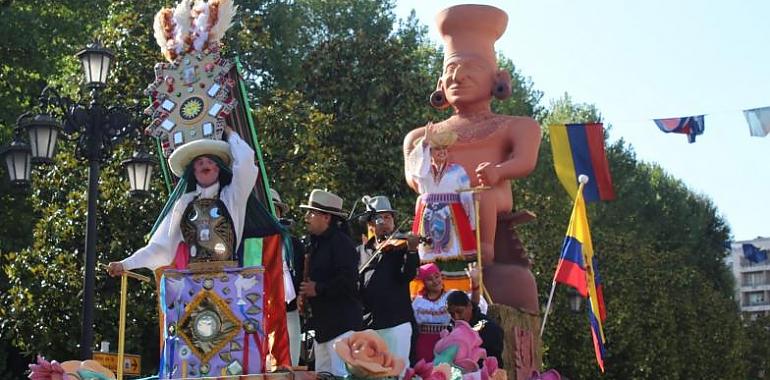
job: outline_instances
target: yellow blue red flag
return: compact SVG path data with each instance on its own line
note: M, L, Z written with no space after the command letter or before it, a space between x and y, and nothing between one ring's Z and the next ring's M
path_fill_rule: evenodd
M588 314L596 357L600 369L604 373L605 337L603 329L603 323L606 317L601 280L598 273L597 262L593 250L591 237L583 195L584 183L580 182L577 192L568 229L563 244L555 278L556 282L573 287L584 297L588 297Z
M550 126L550 138L555 170L560 182L574 200L578 186L578 174L585 174L592 180L585 186L583 197L588 202L613 200L615 196L604 146L604 132L602 123L590 123L586 124L563 124Z

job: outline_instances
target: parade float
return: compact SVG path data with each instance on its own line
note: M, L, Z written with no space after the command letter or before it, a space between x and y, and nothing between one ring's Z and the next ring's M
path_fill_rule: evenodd
M230 0L183 0L174 8L163 9L155 16L154 37L167 61L155 65L155 78L146 91L152 102L145 112L153 119L145 132L156 139L158 153L169 160L161 165L168 186L177 183L153 231L185 190L185 165L194 155L227 153L226 130L236 131L254 151L259 173L251 195L242 243L230 250L236 238L227 230L217 230L222 215L214 204L196 204L188 216L200 218L191 226L181 228L186 240L197 240L197 245L176 254L171 264L155 270L161 341L159 372L159 379L295 377L316 377L310 372L269 372L290 367L286 326L286 292L283 260L290 252L288 232L276 220L267 178L238 61L221 57L221 40L237 9ZM430 100L434 108L454 107L452 118L413 130L405 139L405 172L408 185L420 194L413 232L431 237L432 244L421 249L422 262L446 263L476 261L483 270L482 288L491 306L489 314L505 328L505 372L479 348L480 338L465 322L458 322L451 333L445 331L436 347L434 363L421 362L406 371L406 378L439 379L527 379L540 368L541 352L537 290L529 261L512 227L535 217L527 211L514 211L509 180L525 177L535 166L541 131L534 120L494 114L489 108L493 96L502 99L510 95L510 74L498 68L493 45L506 29L507 15L496 7L465 5L446 9L437 15L437 24L445 43L444 71ZM335 347L355 378L397 378L406 364L392 359L374 334L358 332ZM62 370L65 366L41 358L30 369L39 378L111 379L111 373L82 367L89 363L70 364L72 371ZM143 278L128 270L122 276L118 363L123 363L126 278ZM481 79L469 97L453 85L462 66ZM454 288L467 288L467 280L447 269L447 278ZM431 180L424 168L441 160L443 171ZM460 253L442 260L443 249ZM117 365L117 379L123 379L123 365ZM453 197L439 196L452 191Z
M230 251L236 236L223 226L223 211L214 204L197 203L185 211L185 217L198 220L181 226L185 241L197 241L186 254L177 254L170 267L156 271L161 328L160 378L201 378L259 374L290 365L285 316L283 257L289 254L288 234L273 216L269 187L243 82L238 70L238 63L220 56L221 40L238 8L230 0L192 1L183 0L174 8L163 9L155 15L154 36L167 62L158 63L155 68L155 81L145 90L152 102L145 112L153 119L146 131L156 138L173 174L182 178L186 163L192 157L229 150L228 144L223 138L223 131L229 126L254 150L260 171L246 207L246 214L240 246Z

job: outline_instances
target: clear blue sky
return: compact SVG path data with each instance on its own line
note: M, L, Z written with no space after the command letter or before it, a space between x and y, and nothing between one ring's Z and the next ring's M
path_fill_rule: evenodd
M611 124L610 141L622 138L633 146L639 160L657 163L673 176L680 179L692 190L710 198L730 225L735 239L744 240L770 235L770 137L751 137L741 110L770 105L770 0L739 1L653 0L643 1L509 0L505 1L475 1L503 9L509 16L508 28L495 47L514 61L520 73L531 78L536 88L544 92L544 106L567 91L575 102L595 104L602 113L605 125ZM704 135L698 136L696 143L689 144L685 135L662 133L651 119L706 114ZM445 7L463 2L430 0L409 1L399 0L396 9L397 16L405 19L414 8L421 23L429 26L431 39L439 43L433 20L436 13Z

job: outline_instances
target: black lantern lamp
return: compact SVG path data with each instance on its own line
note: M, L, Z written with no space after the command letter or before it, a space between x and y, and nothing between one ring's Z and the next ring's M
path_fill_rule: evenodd
M583 297L577 292L577 290L571 287L567 288L568 301L571 312L577 313L581 312L582 306Z
M92 89L97 88L102 88L106 86L110 68L114 55L110 50L103 47L100 41L96 40L90 44L84 49L77 53L76 56L81 62L85 77L85 86Z
M23 134L21 128L15 128L14 137L10 145L4 148L0 154L4 159L8 173L10 182L16 186L23 187L29 185L30 181L31 163L31 156L29 147L24 141L22 137Z
M135 152L132 158L123 161L122 165L126 168L130 184L130 189L129 194L134 197L139 196L146 196L150 194L150 185L153 172L153 168L157 161L144 149L144 146L140 146L139 150Z
M31 151L31 159L33 164L53 164L53 156L56 154L56 144L59 133L61 129L59 120L58 120L47 114L41 114L33 115L26 113L19 118L18 124L20 128L24 129L28 132Z
M17 119L16 136L11 144L2 151L12 183L19 184L29 183L30 167L33 162L53 163L57 138L61 138L75 143L75 157L89 165L85 238L82 324L80 344L81 360L92 358L95 292L97 227L97 201L99 197L98 185L102 164L111 157L114 145L127 138L136 136L143 127L138 106L128 107L117 104L103 104L99 91L105 88L114 55L97 40L75 55L82 63L85 87L90 91L90 96L76 100L59 94L55 88L48 86L41 92L39 99L41 114L27 112ZM131 183L131 193L146 191L149 186L154 161L146 154L140 153L125 162ZM31 149L23 141L24 129L29 134Z

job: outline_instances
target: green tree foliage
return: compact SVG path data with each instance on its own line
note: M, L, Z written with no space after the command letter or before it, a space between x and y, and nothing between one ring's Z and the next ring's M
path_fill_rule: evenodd
M770 367L770 348L767 344L770 339L770 317L764 316L754 320L748 321L745 325L745 330L746 336L750 338L745 359L748 364L747 374L746 378L757 379L767 378Z
M0 5L0 35L4 36L0 41L0 141L9 141L18 116L36 103L37 97L46 80L59 76L62 67L61 62L70 57L89 35L95 25L83 25L76 15L86 18L93 17L102 9L100 1L66 1L52 2L32 0L28 1L3 1ZM25 190L12 188L6 179L0 182L0 261L0 269L8 263L6 253L20 250L32 244L32 232L36 215L32 211L32 205ZM25 363L29 358L19 357L19 350L11 344L9 334L1 332L7 331L12 319L9 308L0 308L0 378L11 379L17 373L26 369ZM9 290L9 281L4 271L0 270L0 294L7 294ZM4 168L0 173L5 177L6 173Z
M427 99L441 71L442 51L428 42L425 27L412 18L395 22L392 1L343 0L332 2L318 0L274 1L239 1L240 13L227 38L228 54L240 56L269 177L290 206L303 203L312 187L327 188L344 196L347 208L364 194L387 194L406 218L416 197L403 181L401 142L409 130L449 115L430 109ZM732 295L732 280L723 265L722 243L730 232L712 203L654 165L640 162L622 139L606 147L618 200L589 205L589 218L606 292L607 379L702 378L758 378L767 366L767 323L750 323L742 327ZM14 354L15 350L61 360L76 357L79 334L87 176L84 164L74 160L72 144L62 143L56 165L35 171L33 188L27 196L12 195L6 184L0 185L0 265L0 352ZM44 80L64 87L64 92L75 96L79 66L70 55L97 33L117 54L106 102L147 103L142 91L153 78L152 65L162 59L151 33L152 17L161 4L121 0L78 2L7 1L0 3L4 40L0 42L0 135L7 139L14 118L31 107ZM543 305L547 295L572 204L553 173L549 137L545 126L539 162L533 175L512 184L517 207L537 212L537 219L519 230L533 258ZM127 184L118 162L130 153L131 145L126 143L116 150L101 175L97 249L100 263L120 259L140 247L166 197L165 188L157 177L154 197L132 201L125 196ZM571 378L598 378L586 316L567 312L565 288L559 286L545 336L547 366L557 368ZM537 117L542 124L601 121L599 111L590 104L576 104L566 95L544 109L533 83L516 69L512 60L501 56L501 64L513 73L513 97L493 105L496 112ZM142 354L145 374L157 369L157 322L153 287L130 282L127 352ZM116 340L118 282L101 274L97 278L96 339ZM0 378L11 371L0 364Z

